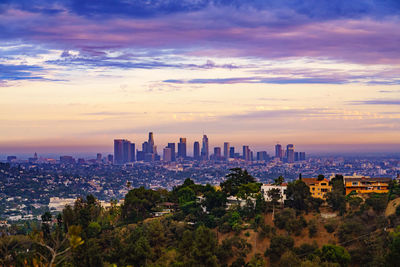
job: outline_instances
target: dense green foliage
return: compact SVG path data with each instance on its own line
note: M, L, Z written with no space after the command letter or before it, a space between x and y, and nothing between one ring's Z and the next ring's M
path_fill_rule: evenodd
M259 185L253 177L243 170L233 168L219 190L212 186L196 184L187 178L182 185L175 187L172 191L135 188L128 192L121 206L112 201L110 208L104 209L96 198L90 195L77 199L73 206L66 206L60 215L44 213L40 224L27 227L24 234L13 226L0 235L0 266L155 266L246 266L259 267L268 265L275 266L372 266L397 266L400 259L400 226L400 211L388 217L383 216L388 201L398 194L398 183L392 183L390 194L373 194L361 197L354 194L345 197L340 175L332 180L333 192L323 208L342 216L330 219L323 219L318 212L322 202L311 197L307 186L300 180L288 184L288 204L277 205L279 199L277 190L269 192L270 203L265 202ZM166 211L165 206L174 211L159 218L155 217L158 212ZM281 183L283 179L278 178L276 182Z

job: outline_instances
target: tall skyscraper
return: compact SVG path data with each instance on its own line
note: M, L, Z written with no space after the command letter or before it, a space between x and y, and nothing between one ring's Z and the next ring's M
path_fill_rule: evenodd
M200 146L198 141L196 141L194 142L193 153L193 157L195 160L199 160L200 158Z
M306 153L304 152L299 152L299 160L301 161L306 160Z
M230 147L229 152L229 157L231 158L235 158L235 147Z
M180 142L178 144L178 157L182 158L186 158L187 154L186 153L186 138L180 138Z
M203 160L208 160L209 158L209 143L207 135L203 135L202 143L201 156Z
M125 163L130 162L131 153L130 149L131 151L131 142L127 140L123 140L123 163Z
M135 143L131 143L130 152L129 162L133 162L136 161L136 157L135 154L136 150L135 147Z
M147 141L143 143L142 144L142 149L143 153L149 153L149 145Z
M281 159L283 158L283 154L282 147L280 144L276 144L275 147L275 157Z
M163 149L163 161L167 162L171 162L172 160L172 149L168 147L167 147Z
M154 149L155 151L154 146L154 139L153 132L149 132L148 145L148 149L147 153L153 153L155 152Z
M289 144L288 143L286 152L287 162L289 163L293 163L294 161L294 146L293 144Z
M171 161L176 161L176 156L175 143L168 143L168 146L167 147L171 149Z
M243 146L243 159L246 161L250 161L251 159L250 151L249 146Z
M227 160L229 158L230 146L229 142L224 142L224 158Z
M114 140L114 163L117 164L123 164L124 157L123 148L123 144L124 140L122 139L118 139Z

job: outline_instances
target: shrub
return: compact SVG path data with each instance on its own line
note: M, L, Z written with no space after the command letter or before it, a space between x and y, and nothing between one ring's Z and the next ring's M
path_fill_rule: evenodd
M336 223L332 221L333 222L329 222L324 225L324 227L328 233L332 233L336 230L337 226L337 224Z
M316 236L318 231L317 224L318 223L314 220L310 220L309 224L308 222L309 237L312 238Z
M276 262L281 256L281 255L287 251L292 249L294 245L294 239L289 236L275 236L271 238L270 247L265 252L265 256L269 256L272 262Z

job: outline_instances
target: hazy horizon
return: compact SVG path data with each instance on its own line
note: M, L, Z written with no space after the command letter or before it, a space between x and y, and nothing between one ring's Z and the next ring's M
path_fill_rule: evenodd
M24 1L11 0L0 4L0 20L5 27L0 27L0 154L9 151L32 151L31 147L67 147L79 149L94 147L108 151L114 138L127 138L141 144L149 130L155 131L160 145L184 136L191 140L200 140L202 132L208 133L214 143L226 141L257 146L270 146L277 142L313 146L324 149L323 144L331 145L334 150L338 143L351 152L345 144L354 144L357 149L380 151L379 144L387 151L399 151L400 133L400 54L399 43L400 7L396 1L358 0L349 2L281 1L163 1L155 0L148 4L142 1L97 1L92 3L63 1L49 2L44 0Z

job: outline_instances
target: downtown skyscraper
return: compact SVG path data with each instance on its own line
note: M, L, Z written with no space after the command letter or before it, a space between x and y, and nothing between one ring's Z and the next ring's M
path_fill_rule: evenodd
M208 160L209 158L209 143L207 135L203 135L202 144L201 154L201 158L204 160Z
M228 142L224 142L224 149L223 153L224 153L223 155L226 161L227 159L228 161L230 150L230 143Z
M193 157L195 160L199 160L200 158L200 145L198 141L196 141L194 142L193 153Z
M135 148L135 144L125 139L115 139L114 142L114 163L117 164L122 164L135 161L135 152L134 154Z
M180 158L185 159L187 156L187 147L186 138L180 138L180 142L178 144L178 158Z

